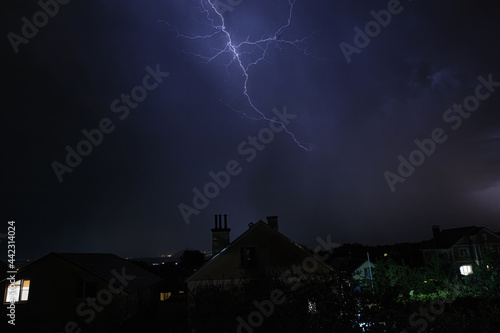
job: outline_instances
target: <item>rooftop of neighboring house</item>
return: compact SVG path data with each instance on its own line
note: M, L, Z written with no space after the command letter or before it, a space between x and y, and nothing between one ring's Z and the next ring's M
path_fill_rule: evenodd
M301 264L304 259L313 256L313 254L278 231L278 227L277 216L268 217L268 224L260 220L255 223L250 223L248 229L233 241L229 243L229 237L223 237L227 242L222 248L220 252L216 254L195 273L185 280L190 281L236 278L243 274L247 277L252 277L254 272L256 276L262 273L262 267L260 267L253 272L252 269L242 267L240 260L242 255L241 250L248 247L255 247L256 256L265 261L264 269L274 270L287 269L291 268L294 264ZM226 223L223 228L216 218L216 228L212 229L214 240L219 241L218 233L223 232L229 233ZM321 269L331 270L331 267L325 263L320 262ZM259 249L265 249L266 253L259 252Z
M471 226L457 228L447 229L440 230L439 226L435 225L432 227L433 233L433 238L425 242L422 248L425 249L449 249L458 242L465 237L475 236L481 232L484 231L490 234L495 237L498 237L500 242L500 235L491 231L488 229L483 227Z
M116 270L120 275L123 271L128 275L137 277L130 281L126 288L128 290L133 290L145 286L158 283L163 280L154 274L125 259L110 253L57 253L53 252L31 263L20 270L18 274L28 273L32 270L44 265L47 261L56 260L61 260L78 267L100 278L105 281L108 281L114 277L112 271Z

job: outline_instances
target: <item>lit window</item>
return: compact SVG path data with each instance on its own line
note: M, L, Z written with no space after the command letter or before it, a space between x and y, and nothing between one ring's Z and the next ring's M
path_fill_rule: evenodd
M462 275L467 275L472 274L472 265L463 265L460 267L460 271Z
M169 299L171 297L172 293L170 292L164 292L160 293L160 301L164 301Z
M469 256L469 249L465 247L464 248L460 248L459 250L459 254L461 257L465 257Z
M240 251L241 263L241 267L248 268L255 268L257 265L257 254L256 247L242 247Z
M30 284L30 280L16 280L13 286L9 284L9 285L6 286L6 292L5 303L17 302L21 302L28 301L29 290Z

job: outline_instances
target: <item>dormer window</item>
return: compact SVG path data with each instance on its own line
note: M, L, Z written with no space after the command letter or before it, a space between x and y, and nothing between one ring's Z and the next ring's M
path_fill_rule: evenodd
M253 268L257 267L257 252L256 247L242 247L240 250L240 266L243 268Z

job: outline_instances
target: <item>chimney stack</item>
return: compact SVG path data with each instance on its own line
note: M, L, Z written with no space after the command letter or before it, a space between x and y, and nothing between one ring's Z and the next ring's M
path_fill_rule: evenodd
M267 220L268 225L272 227L273 229L278 230L278 216L269 216L268 215Z
M211 229L212 233L212 255L214 256L220 252L226 247L230 244L230 239L229 235L231 229L227 227L227 214L224 214L224 227L222 227L222 215L220 214L215 216L215 228Z

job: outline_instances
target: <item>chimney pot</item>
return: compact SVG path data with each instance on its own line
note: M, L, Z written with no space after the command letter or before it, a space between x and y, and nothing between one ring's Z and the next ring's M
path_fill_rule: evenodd
M222 215L215 215L215 228L212 229L212 255L214 256L220 252L230 244L230 233L231 229L227 227L227 214L224 214L224 228L222 228Z

